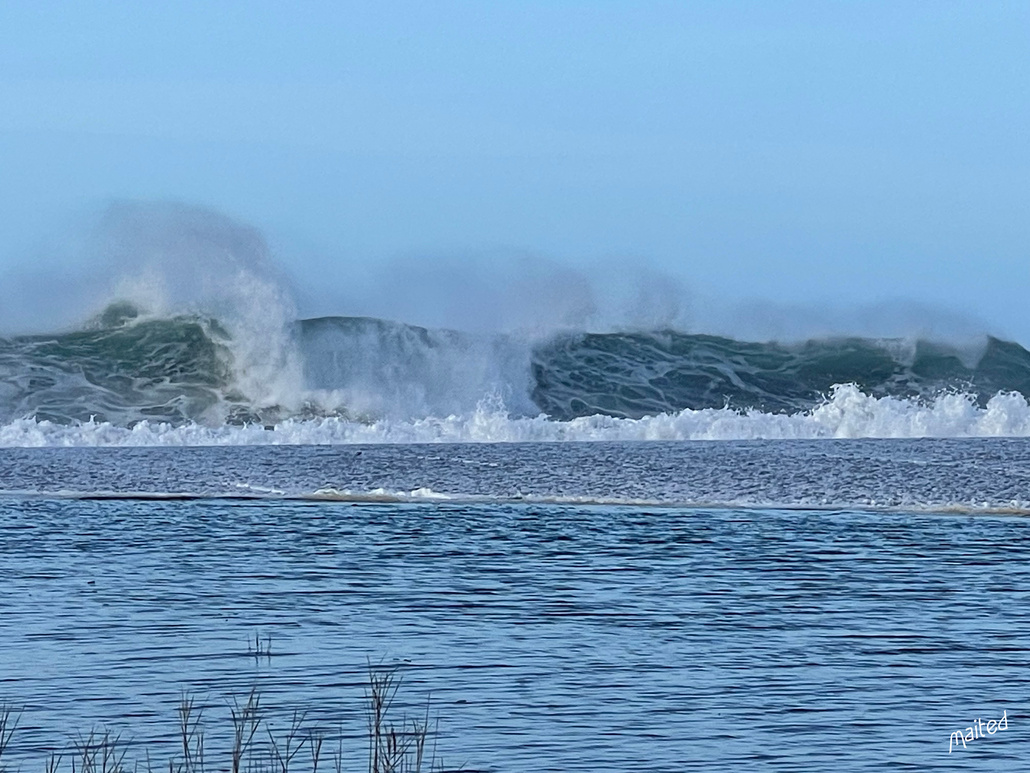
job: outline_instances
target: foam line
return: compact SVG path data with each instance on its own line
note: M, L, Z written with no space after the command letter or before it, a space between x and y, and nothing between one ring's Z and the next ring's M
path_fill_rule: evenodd
M632 420L599 415L558 422L545 417L513 418L495 401L483 401L471 414L406 420L383 420L366 423L335 417L288 419L270 427L255 424L204 426L194 423L181 425L142 421L130 428L94 421L68 425L23 418L0 426L0 447L276 445L399 443L634 441L961 437L1030 436L1030 405L1021 394L998 393L981 408L971 394L943 394L929 402L901 398L868 396L853 385L840 385L833 388L829 399L812 410L791 414L734 411L730 409L687 410Z

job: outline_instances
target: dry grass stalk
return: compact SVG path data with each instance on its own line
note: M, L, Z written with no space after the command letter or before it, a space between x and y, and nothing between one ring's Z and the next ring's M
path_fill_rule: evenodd
M128 749L120 741L120 735L112 736L108 730L101 735L92 729L87 737L81 737L74 743L76 754L72 759L72 773L126 773L124 766L124 759ZM80 764L76 771L76 759Z
M315 728L308 731L307 742L311 757L312 762L311 773L318 773L318 767L323 743L325 735L323 730Z
M195 709L195 700L183 691L178 709L180 738L183 757L183 761L179 768L179 773L203 773L204 767L204 735L200 723L202 710Z
M367 703L369 748L368 773L421 773L423 769L444 773L437 763L435 747L427 755L427 743L430 733L429 703L422 719L393 721L392 712L401 681L396 668L375 668L370 665L365 694ZM233 729L229 773L289 773L303 749L307 747L311 773L318 773L325 736L323 729L306 725L306 713L294 712L288 731L278 736L262 717L259 694L253 689L242 704L237 696L232 697L229 709ZM74 752L71 756L71 773L130 773L125 766L127 747L118 735L93 731L73 742ZM178 707L178 733L182 759L168 759L167 773L205 773L205 737L201 721L203 710L190 695L183 692ZM0 763L17 728L21 714L0 703ZM45 762L45 773L59 773L64 756L52 751ZM343 734L342 729L333 758L335 773L343 773ZM263 724L267 734L267 744L257 743L258 730ZM148 748L145 752L145 772L154 773ZM138 773L138 764L132 773Z
M390 720L389 715L401 683L396 668L378 669L369 666L369 676L366 696L368 715L369 749L369 773L420 773L425 762L425 751L429 730L428 702L426 714L423 720L410 720L410 726L403 718L399 727ZM435 759L430 759L430 770L435 764Z
M245 704L241 707L236 696L233 696L230 708L230 713L233 726L233 744L231 752L231 773L240 773L243 759L252 753L254 738L261 721L259 714L260 695L252 688Z
M260 633L256 632L254 636L253 646L248 638L248 653L253 655L256 658L263 657L270 658L272 654L271 649L271 635L268 634L263 643L261 639Z
M17 727L21 714L20 712L15 712L13 708L5 704L0 704L0 763L2 763L3 756Z
M45 767L45 773L57 773L57 771L60 766L64 756L55 752L50 752L47 759Z
M306 715L295 711L292 720L290 727L281 743L277 741L270 727L266 726L272 753L272 759L279 773L289 773L289 767L293 760L304 746L309 737L303 734L303 725Z

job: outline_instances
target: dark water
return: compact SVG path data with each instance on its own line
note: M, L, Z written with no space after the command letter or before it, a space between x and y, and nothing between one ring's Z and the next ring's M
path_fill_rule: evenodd
M114 304L79 331L0 339L0 423L29 418L69 425L94 419L125 427L144 421L238 426L244 423L278 423L287 418L342 416L364 420L437 418L469 413L484 399L500 399L512 416L546 416L560 422L597 415L635 419L686 410L723 409L795 414L824 403L837 385L855 384L865 395L929 402L943 393L962 392L982 408L999 392L1030 396L1030 353L1018 344L990 338L966 347L921 340L844 338L818 339L795 344L759 343L668 330L604 333L568 332L533 340L507 335L482 336L368 318L330 317L298 321L282 331L274 347L258 333L204 316L148 317L125 302ZM298 368L287 388L277 382L292 361ZM267 353L254 362L255 347Z
M438 749L447 764L496 771L628 771L1025 770L1030 751L1030 550L1025 516L982 510L984 493L996 486L995 506L1025 491L1029 443L1022 441L392 447L356 449L193 449L5 450L1 453L0 539L0 700L23 707L22 728L3 761L14 770L43 770L44 749L67 745L94 726L120 730L133 760L149 750L160 769L175 752L175 707L185 687L204 705L210 770L227 768L228 697L259 688L274 728L282 729L295 708L344 744L345 770L362 770L364 762L362 686L368 661L400 665L404 680L398 709L418 715L428 695L439 721ZM274 492L258 499L78 499L53 494L56 490L226 492L244 482L252 493L274 481L280 492L310 491L314 483L348 489L433 487L478 499L407 502L304 501ZM623 506L501 501L502 488L601 498L630 480L665 506ZM752 504L718 508L670 504L694 485L702 498L731 488L734 480ZM1008 728L948 753L950 733L1005 714ZM271 636L271 657L248 653L253 635ZM927 510L913 511L904 498L918 494ZM805 498L819 496L822 510L806 509ZM874 509L893 490L889 510Z
M837 384L855 383L866 395L925 398L953 389L975 394L981 404L1001 390L1030 394L1030 353L1017 344L989 338L977 353L965 353L955 347L932 342L849 338L816 339L793 345L745 342L721 337L666 331L642 333L577 334L560 336L535 349L533 366L535 403L548 415L563 420L599 414L633 418L686 409L730 408L791 413L815 407Z

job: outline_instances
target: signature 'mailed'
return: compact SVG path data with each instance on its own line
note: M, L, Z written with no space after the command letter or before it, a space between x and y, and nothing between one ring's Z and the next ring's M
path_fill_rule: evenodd
M960 730L951 733L949 740L949 754L961 743L963 748L967 748L967 743L987 735L995 735L998 731L1008 729L1007 714L1007 709L1000 720L988 720L985 724L981 718L977 718L973 724L964 731Z

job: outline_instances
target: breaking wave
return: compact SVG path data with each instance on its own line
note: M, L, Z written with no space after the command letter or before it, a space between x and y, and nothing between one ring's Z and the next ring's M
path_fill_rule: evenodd
M974 347L917 339L828 338L792 344L750 342L667 329L603 332L564 330L547 334L491 334L427 328L370 317L300 319L262 235L217 213L181 205L122 203L104 214L87 284L97 292L83 308L100 308L99 299L117 299L76 330L0 338L0 445L338 443L472 441L648 440L1030 435L1030 352L1017 344L987 337ZM19 290L6 283L7 296L42 294L21 299L60 316L85 285L82 278L66 277L64 290L43 280Z
M62 334L22 336L0 340L0 445L154 445L572 441L1001 436L1030 435L1030 353L1018 345L989 337L977 352L925 341L834 339L795 344L755 343L678 332L562 333L534 341L509 335L474 335L366 318L318 318L292 323L284 339L292 351L280 360L300 362L302 385L287 400L269 401L263 389L258 399L247 392L255 377L240 378L237 341L221 321L194 314L157 318L124 301L110 306L81 330Z

